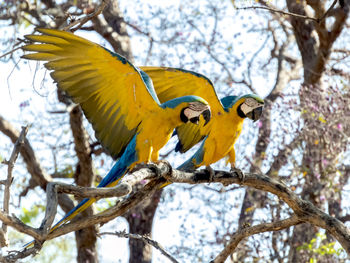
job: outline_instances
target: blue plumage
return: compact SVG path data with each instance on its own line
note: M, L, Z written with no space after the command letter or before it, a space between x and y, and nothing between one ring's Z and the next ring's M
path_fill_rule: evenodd
M204 144L207 138L205 138L202 143L198 150L194 153L195 154L176 169L180 170L187 171L195 170L197 166L195 166L199 164L203 161L204 153Z
M126 148L123 154L119 160L115 164L106 176L102 180L97 187L107 187L113 183L114 185L125 175L128 170L129 166L134 163L138 159L136 149L135 150L136 144L136 139L137 135L135 135ZM86 198L76 206L70 211L59 221L52 227L54 229L61 225L70 219L68 218L77 213L82 212L78 211L92 199Z

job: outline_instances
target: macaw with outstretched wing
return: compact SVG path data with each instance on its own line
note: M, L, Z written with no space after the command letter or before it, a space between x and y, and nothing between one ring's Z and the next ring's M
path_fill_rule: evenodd
M111 187L117 184L124 174L131 170L138 163L157 162L160 150L170 138L175 128L183 123L192 122L197 123L201 115L206 123L211 119L210 107L205 100L197 96L188 95L174 98L160 103L154 90L151 80L148 75L130 63L127 59L92 42L68 32L51 29L37 29L42 35L26 35L27 40L40 43L24 45L23 50L35 52L23 56L24 58L33 60L48 61L44 64L47 69L52 70L51 76L57 83L58 87L66 92L72 98L74 102L79 104L96 132L96 136L113 157L119 159L107 175L97 187ZM80 203L53 227L51 231L72 219L80 212L84 210L97 200L92 199L85 199Z
M191 94L199 96L208 101L211 107L212 114L212 118L209 124L205 126L203 120L200 120L199 125L187 124L183 124L176 128L176 133L179 139L179 141L176 147L176 151L185 152L198 143L203 140L202 144L193 156L181 165L178 169L187 170L193 170L203 165L208 166L227 156L227 161L231 166L231 168L235 168L235 152L234 145L241 133L244 119L247 117L255 121L259 119L262 113L264 102L259 96L252 94L245 95L240 97L232 96L227 96L219 100L212 83L207 77L198 73L182 69L163 67L139 67L150 76L153 82L156 93L161 102L180 96Z

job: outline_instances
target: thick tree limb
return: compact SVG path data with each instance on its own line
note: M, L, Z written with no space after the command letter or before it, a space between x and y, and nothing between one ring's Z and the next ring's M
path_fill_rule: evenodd
M78 104L71 109L69 116L71 130L74 139L75 151L78 158L78 161L74 175L75 183L78 185L86 187L90 187L95 180L95 176L91 154L90 144L88 140L88 135L83 123L83 112ZM77 256L77 262L97 262L96 239L97 229L93 226L90 227L75 233L78 253ZM82 217L90 217L93 213L93 207L91 206L84 210L81 214ZM78 201L82 201L82 199L78 197Z
M126 198L117 203L116 205L99 214L87 218L83 218L61 227L48 235L47 239L51 239L68 233L74 231L97 224L103 224L115 218L124 214L130 209L134 207L146 199L153 195L154 192L158 190L160 186L167 181L163 178L157 178L160 177L156 175L153 170L147 168L138 171L138 176L142 178L141 181L145 180L146 178L150 178L151 174L153 178L144 187L135 192L131 194ZM158 167L160 171L160 175L163 176L167 173L169 173L169 168L166 164L162 163L156 167ZM126 177L132 176L131 174Z
M52 187L54 189L50 191L52 192L72 194L76 196L78 196L82 198L102 198L119 197L124 196L130 193L131 191L131 187L129 184L125 183L118 184L117 186L109 188L99 188L89 187L75 186L70 184L58 183L50 183L48 186Z
M133 63L133 57L131 48L130 39L126 29L126 24L124 20L123 16L119 8L117 1L111 1L103 12L103 16L95 17L92 21L94 30L102 36L106 40L110 43L116 53L117 52L124 56Z
M237 242L245 237L258 232L259 228L261 231L278 230L289 226L287 224L294 225L307 222L313 225L324 228L336 238L346 251L350 255L350 230L341 222L335 218L328 215L310 203L301 199L281 181L259 174L249 173L245 174L244 181L240 181L240 175L234 172L215 171L213 178L210 173L205 170L197 171L190 173L174 170L163 162L157 166L160 172L156 173L151 169L142 169L136 172L139 179L149 178L151 180L144 187L125 198L109 209L99 214L87 218L83 218L63 226L53 232L48 234L46 239L51 239L68 233L74 231L97 224L102 224L122 215L127 211L149 197L167 180L173 182L194 184L216 182L225 185L236 184L248 186L257 189L269 192L276 195L288 205L292 209L294 213L291 218L276 222L251 227L246 230L242 229L232 238L230 248L234 248ZM19 223L14 219L1 213L0 219L9 225L40 240L43 236L38 236L37 230L30 228ZM232 249L226 249L232 253ZM132 174L127 177L133 177Z
M24 224L23 222L16 217L15 216L11 216L0 211L0 220L5 224L12 227L18 231L29 235L36 239L41 240L41 232L36 229Z

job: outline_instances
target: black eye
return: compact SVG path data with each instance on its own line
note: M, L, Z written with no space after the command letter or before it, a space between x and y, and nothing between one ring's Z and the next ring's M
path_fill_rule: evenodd
M188 121L188 117L184 114L186 113L184 113L187 108L183 108L180 114L180 118L182 122L187 123Z
M195 117L194 117L190 119L190 122L195 123L193 124L198 124L199 122L199 116Z

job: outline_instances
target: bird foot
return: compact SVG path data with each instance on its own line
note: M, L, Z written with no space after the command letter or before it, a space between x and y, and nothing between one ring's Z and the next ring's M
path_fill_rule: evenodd
M140 170L144 168L148 168L149 169L154 173L155 173L157 177L160 177L161 173L161 172L157 165L157 161L156 163L140 163L136 164L134 168L130 171L132 173Z
M212 167L208 165L207 167L206 165L206 169L208 173L209 171L209 183L213 182L214 177L215 175L215 171L211 168Z
M161 177L161 171L157 165L158 163L159 165L159 161L153 163L149 163L147 164L147 168L148 168L153 172L155 173L157 177Z
M230 171L236 173L238 177L241 182L244 182L245 178L245 174L239 169L234 167L232 167Z

